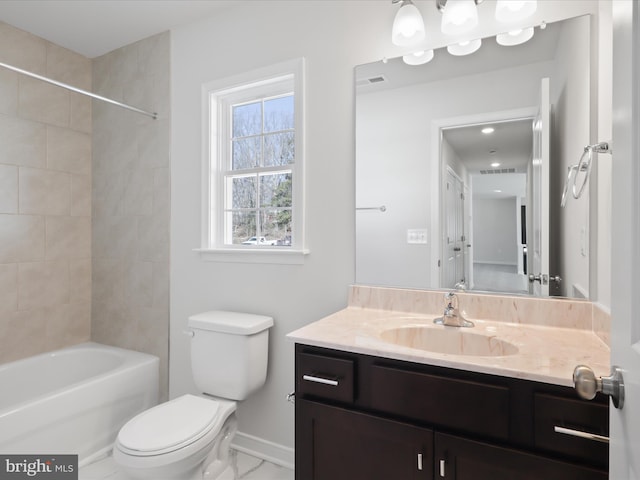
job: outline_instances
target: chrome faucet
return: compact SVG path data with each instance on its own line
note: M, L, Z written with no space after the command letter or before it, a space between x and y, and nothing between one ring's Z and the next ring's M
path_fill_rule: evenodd
M446 304L442 317L435 318L433 323L440 325L458 327L474 327L474 323L465 319L459 310L459 305L458 298L455 292L450 292L444 295Z

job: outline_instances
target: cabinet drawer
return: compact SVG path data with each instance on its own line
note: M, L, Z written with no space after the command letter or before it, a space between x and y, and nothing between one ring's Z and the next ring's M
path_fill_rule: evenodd
M534 393L534 403L535 447L563 454L605 467L608 465L608 444L592 439L583 438L577 435L581 433L594 434L608 438L609 432L609 416L608 405L540 393Z
M476 382L374 365L371 369L371 407L376 410L458 430L506 440L509 436L509 387L492 385Z
M354 361L322 355L299 353L297 357L296 392L303 396L307 395L347 403L352 403L354 399Z

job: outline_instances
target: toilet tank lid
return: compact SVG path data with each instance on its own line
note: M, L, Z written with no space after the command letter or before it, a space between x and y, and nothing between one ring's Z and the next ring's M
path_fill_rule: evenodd
M188 318L188 325L190 328L240 335L251 335L262 331L273 326L274 322L272 317L245 313L214 310L193 315Z

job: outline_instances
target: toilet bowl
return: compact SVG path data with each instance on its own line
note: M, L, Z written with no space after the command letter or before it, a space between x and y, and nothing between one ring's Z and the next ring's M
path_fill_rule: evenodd
M235 416L236 402L205 398L187 394L152 408L135 417L122 428L113 449L113 458L127 476L134 479L163 480L199 480L204 478L233 479L233 471L228 462L228 454L229 446L237 428L237 422Z
M268 330L273 324L272 317L232 312L211 311L192 316L188 322L191 339L191 368L195 384L203 396L186 394L142 412L122 427L113 448L113 459L125 475L132 479L151 480L235 480L234 467L230 463L230 445L237 428L235 400L243 400L265 383L267 370Z

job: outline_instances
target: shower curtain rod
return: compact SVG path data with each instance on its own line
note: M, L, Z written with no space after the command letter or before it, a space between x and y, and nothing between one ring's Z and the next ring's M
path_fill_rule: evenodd
M22 69L11 65L0 62L0 66L13 71L54 85L59 87L109 103L150 117L157 120L157 113L153 112L149 112L127 104L123 103L72 86Z

